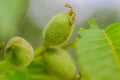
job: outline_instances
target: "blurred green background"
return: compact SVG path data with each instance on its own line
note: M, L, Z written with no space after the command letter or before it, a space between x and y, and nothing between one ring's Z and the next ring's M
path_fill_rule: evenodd
M68 11L68 9L64 8L64 4L66 3L70 3L73 7L73 8L77 15L76 16L76 20L74 32L70 40L74 40L74 39L77 34L77 30L81 27L89 28L88 27L87 21L92 18L95 18L97 21L101 29L112 23L117 22L120 20L120 11L119 6L120 4L120 0L58 0L60 1L54 0L0 0L0 41L5 43L11 38L14 36L20 36L24 38L30 43L31 43L34 48L35 49L41 45L43 41L42 34L43 30L45 26L52 17L53 16L59 13L66 11ZM41 57L37 59L38 60L32 62L30 66L28 66L28 68L24 70L17 70L10 67L4 60L3 54L3 50L1 50L0 55L0 61L1 59L0 66L0 80L44 80L58 80L53 76L51 75L44 69ZM74 59L74 54L72 50L69 51L73 57Z

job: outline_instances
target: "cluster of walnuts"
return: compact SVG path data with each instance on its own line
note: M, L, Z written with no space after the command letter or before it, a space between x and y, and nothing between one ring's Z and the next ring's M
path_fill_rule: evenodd
M56 76L61 80L74 80L74 79L76 75L76 67L73 60L69 54L68 52L61 48L64 44L69 38L72 33L74 26L75 17L75 13L72 8L69 4L66 4L65 7L69 7L70 9L70 11L68 12L64 12L57 15L53 17L49 23L47 25L44 30L43 36L44 38L44 43L42 43L46 46L46 50L42 52L42 56L44 64L48 71L52 74ZM7 62L12 66L16 68L26 68L32 61L34 57L34 51L31 45L24 39L20 37L12 37L14 38L10 39L6 45L4 52L4 56Z

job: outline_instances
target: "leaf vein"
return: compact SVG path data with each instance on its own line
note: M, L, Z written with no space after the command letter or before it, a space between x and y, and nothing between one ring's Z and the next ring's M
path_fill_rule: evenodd
M103 29L103 33L108 41L109 44L111 48L116 61L119 67L120 67L120 63L119 56L117 54L117 52L116 52L112 42L109 38L109 37L105 31Z

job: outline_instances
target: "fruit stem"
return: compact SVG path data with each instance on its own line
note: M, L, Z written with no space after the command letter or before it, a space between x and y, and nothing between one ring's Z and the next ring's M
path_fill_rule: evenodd
M74 48L76 43L74 42L72 42L64 46L61 47L64 49Z
M34 51L34 57L36 57L42 55L42 54L47 48L43 43L41 46Z

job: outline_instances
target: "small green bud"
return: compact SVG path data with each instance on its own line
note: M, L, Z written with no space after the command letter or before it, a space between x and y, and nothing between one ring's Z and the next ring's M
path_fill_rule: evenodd
M61 80L72 80L76 74L76 67L73 60L69 54L64 50L60 48L56 47L51 47L47 49L43 54L43 58L44 64L46 68L49 72L57 77Z
M43 36L46 44L48 45L52 45L57 46L64 44L69 38L72 33L74 26L75 17L75 13L69 4L66 4L65 7L69 7L71 10L68 12L64 12L57 15L53 17L53 18L47 25L44 30Z
M8 61L6 62L8 62L13 66L17 68L26 68L31 62L34 56L34 51L32 47L25 39L19 37L15 37L10 40L9 41L6 46L4 55L6 60Z

